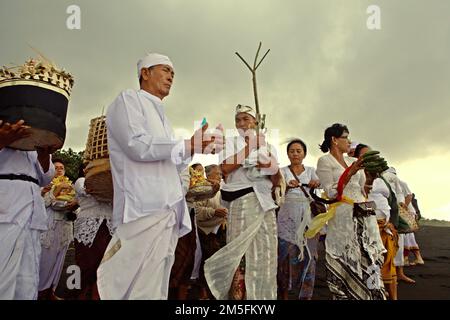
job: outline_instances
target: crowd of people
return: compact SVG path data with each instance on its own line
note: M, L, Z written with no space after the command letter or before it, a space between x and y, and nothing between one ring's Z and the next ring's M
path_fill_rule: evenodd
M424 263L413 232L403 232L399 225L399 211L420 216L413 194L406 183L399 179L393 167L376 174L364 170L363 155L372 150L367 144L351 143L347 126L336 123L327 128L320 148L324 155L318 159L316 168L302 164L308 150L306 144L300 137L288 141L286 151L290 164L279 168L276 151L259 128L255 108L238 104L233 113L238 136L224 137L221 125L210 131L206 122L188 139L176 139L162 101L169 94L174 78L174 67L168 56L152 53L138 61L137 74L141 89L122 91L107 109L108 147L113 181L114 197L112 203L99 202L86 187L82 167L77 181L72 182L65 176L65 162L50 155L56 151L51 145L33 151L21 151L8 147L11 143L28 135L26 124L22 121L12 124L0 122L0 299L60 299L55 292L60 280L69 244L74 243L76 264L81 270L81 289L77 298L83 300L114 299L239 299L260 300L289 299L309 300L313 298L317 263L325 263L328 283L333 299L396 300L398 280L414 284L414 280L405 275L403 267ZM210 188L208 197L186 197L194 189L193 176L202 178ZM219 163L204 166L198 162L188 166L195 154L218 154ZM311 202L321 200L326 204L326 212L311 211ZM322 240L325 247L324 261L318 260L318 248ZM375 203L373 210L358 210L369 203Z

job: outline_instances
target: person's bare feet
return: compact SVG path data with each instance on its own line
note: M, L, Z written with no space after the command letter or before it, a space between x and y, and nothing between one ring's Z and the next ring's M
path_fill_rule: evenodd
M404 282L412 284L414 284L416 281L410 278L403 274L404 275L398 275L397 279Z

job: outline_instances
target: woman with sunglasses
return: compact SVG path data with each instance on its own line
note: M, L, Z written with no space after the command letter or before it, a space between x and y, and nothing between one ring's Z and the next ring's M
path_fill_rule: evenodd
M334 210L334 215L328 222L326 242L326 258L327 280L333 299L344 299L369 300L386 299L380 271L383 261L383 254L385 250L382 243L375 215L363 216L354 216L354 205L366 201L366 189L370 188L370 185L365 186L365 176L362 170L362 159L355 159L344 156L350 149L349 130L344 124L334 124L325 130L323 143L320 145L320 149L327 154L319 158L316 171L321 183L321 185L329 199L341 199L335 204L331 205L330 213Z

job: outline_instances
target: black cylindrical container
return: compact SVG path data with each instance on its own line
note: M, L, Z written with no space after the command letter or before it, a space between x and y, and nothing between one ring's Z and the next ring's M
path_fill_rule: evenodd
M30 126L31 136L16 141L8 147L27 151L34 150L36 146L41 147L52 145L60 148L63 146L66 134L66 127L65 123L66 119L68 104L68 96L65 91L56 87L43 83L19 80L10 82L0 83L0 120L13 124L22 119L25 121L25 125Z

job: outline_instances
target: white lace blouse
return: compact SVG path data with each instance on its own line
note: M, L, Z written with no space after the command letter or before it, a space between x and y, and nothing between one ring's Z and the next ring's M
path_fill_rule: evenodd
M91 246L100 227L104 220L106 220L106 224L111 235L113 234L112 217L112 205L107 203L98 202L95 198L85 192L84 181L85 183L85 178L79 178L75 183L74 187L76 192L76 197L78 201L80 208L77 218L74 223L74 238L79 242L87 246Z

